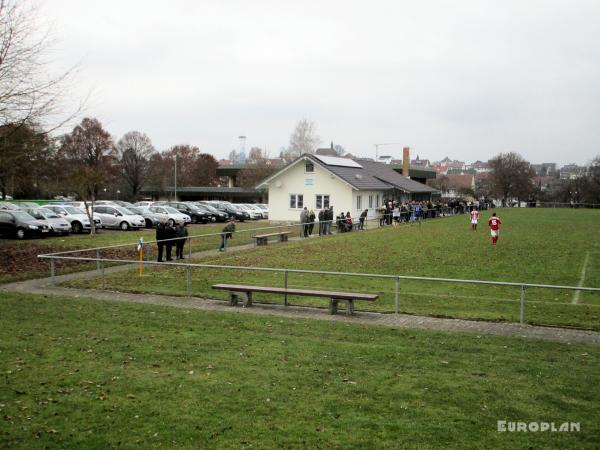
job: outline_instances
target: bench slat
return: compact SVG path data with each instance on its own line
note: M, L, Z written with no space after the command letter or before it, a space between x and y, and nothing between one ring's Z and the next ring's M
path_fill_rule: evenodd
M284 235L291 234L291 232L279 232L275 233L265 234L260 235L256 235L253 237L258 238L262 238L274 236L279 236Z
M373 294L367 294L343 292L314 290L302 289L269 287L261 286L245 285L223 284L216 284L211 287L217 289L222 289L232 291L246 292L250 291L255 292L284 294L304 296L309 296L333 298L340 299L373 301L377 299L379 295Z

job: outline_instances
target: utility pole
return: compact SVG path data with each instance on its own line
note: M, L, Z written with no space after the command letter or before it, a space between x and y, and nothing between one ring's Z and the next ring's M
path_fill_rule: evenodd
M174 177L174 201L177 201L177 154L175 154L175 158Z

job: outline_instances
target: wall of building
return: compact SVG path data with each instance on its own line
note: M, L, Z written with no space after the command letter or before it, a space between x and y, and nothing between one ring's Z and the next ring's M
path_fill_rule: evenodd
M305 161L301 161L273 179L269 185L269 221L298 221L302 208L290 208L290 194L303 194L303 205L318 214L319 210L316 206L316 195L329 195L329 200L336 214L343 210L353 212L355 207L352 187L315 163L313 173L305 173Z

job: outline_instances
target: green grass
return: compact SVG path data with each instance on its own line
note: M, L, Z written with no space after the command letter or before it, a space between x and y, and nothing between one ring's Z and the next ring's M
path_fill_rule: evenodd
M482 225L477 232L471 232L466 215L403 227L372 230L362 233L349 233L325 239L314 239L285 244L275 244L251 250L195 260L202 263L384 274L535 283L574 286L580 282L583 263L589 251L584 286L600 288L600 212L595 210L505 209L498 212L504 222L498 247L491 247L487 227ZM400 280L400 310L407 313L477 319L519 321L520 288ZM581 293L574 304L574 291L541 289L526 290L526 318L529 323L582 327L600 329L600 294ZM392 313L395 307L395 281L350 277L289 274L289 286L378 293L381 299L371 304L359 304L358 308ZM147 268L141 278L126 272L112 275L107 279L107 287L121 290L185 295L187 291L185 270ZM211 290L212 284L219 282L243 282L251 284L283 286L284 274L234 270L196 269L193 273L193 294L218 297L225 294ZM325 307L326 299L291 298L292 303ZM71 281L72 286L99 287L99 280ZM283 302L276 296L256 295L258 301Z
M0 368L0 447L7 448L384 448L597 448L600 424L599 386L593 382L600 369L598 346L568 345L510 338L393 329L315 321L285 319L152 306L12 294L0 298ZM580 433L497 433L497 420L564 422L581 422Z

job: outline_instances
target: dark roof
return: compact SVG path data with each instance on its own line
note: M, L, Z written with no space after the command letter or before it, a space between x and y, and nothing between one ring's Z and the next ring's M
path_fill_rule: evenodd
M437 190L431 187L413 180L399 174L389 165L372 161L362 161L358 162L363 166L363 169L373 177L394 187L405 191L415 193L432 192L437 192Z
M235 193L256 193L256 191L251 189L247 189L239 187L224 187L192 186L186 187L177 187L177 193L216 193L220 194ZM146 189L142 189L142 193L146 193L153 192L159 189L147 188ZM164 190L166 192L174 192L174 187L165 187Z

